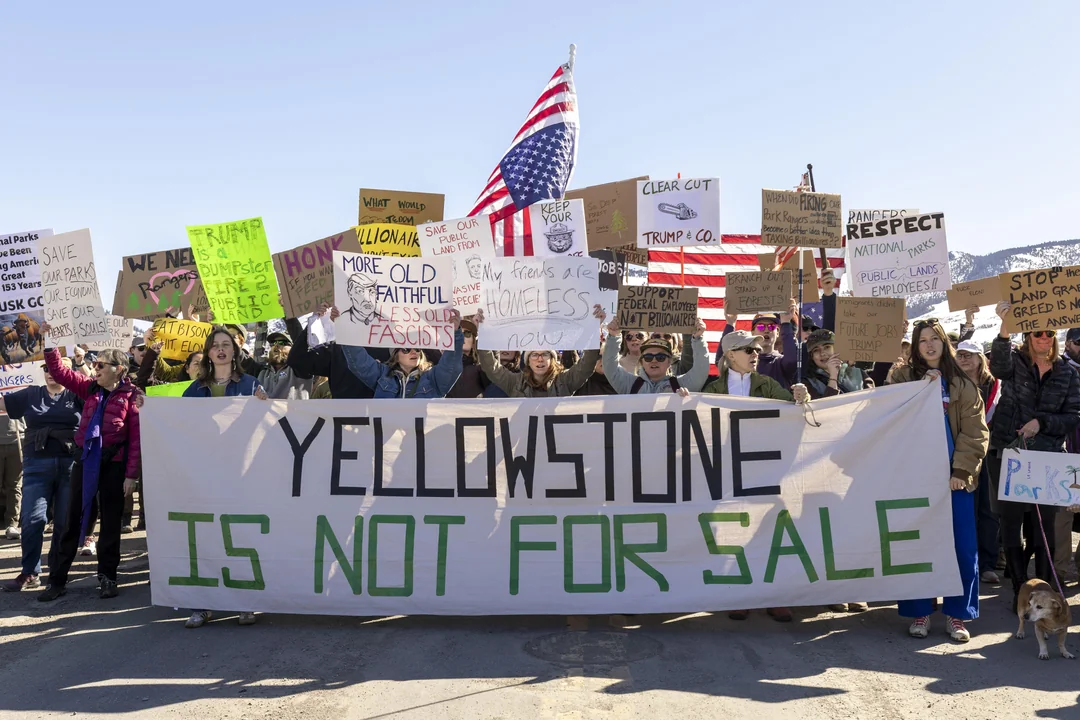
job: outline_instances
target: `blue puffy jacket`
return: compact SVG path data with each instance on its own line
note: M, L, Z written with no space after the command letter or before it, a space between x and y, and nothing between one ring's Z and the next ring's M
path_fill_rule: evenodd
M225 396L253 396L261 386L256 377L244 373L238 381L231 381L226 385ZM197 380L192 382L184 392L182 397L211 397L211 387Z
M438 363L427 371L422 373L415 371L406 377L404 373L372 358L364 348L359 346L340 345L349 368L363 383L374 390L374 398L417 398L428 399L445 397L462 373L462 349L465 337L459 328L455 333L455 346L453 351L444 351Z

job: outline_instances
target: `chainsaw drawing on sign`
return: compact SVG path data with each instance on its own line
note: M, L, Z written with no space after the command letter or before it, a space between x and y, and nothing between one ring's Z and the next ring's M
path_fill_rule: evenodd
M664 213L674 215L680 220L690 220L697 217L697 212L684 203L680 203L677 205L673 205L666 203L660 203L657 207L658 211Z

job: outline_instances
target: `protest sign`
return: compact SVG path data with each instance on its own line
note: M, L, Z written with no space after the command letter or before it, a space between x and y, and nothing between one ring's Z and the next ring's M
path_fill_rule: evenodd
M818 285L818 271L813 251L805 249L802 253L803 273L803 293L802 298L804 303L812 303L820 301L820 293ZM782 270L791 272L792 278L791 293L790 297L797 298L799 286L798 277L800 259L797 252L783 264ZM758 254L759 268L763 271L772 271L775 266L775 254Z
M152 320L169 315L175 316L193 306L196 312L203 313L210 307L198 272L194 251L191 247L123 257L114 296L111 314L141 320Z
M336 251L334 255L334 303L341 313L333 323L337 343L369 347L404 348L449 350L454 348L454 334L452 316L453 263L449 257L407 258L367 255Z
M793 247L842 248L842 228L841 195L834 194L762 189L762 210L761 245Z
M529 206L530 224L533 241L534 256L584 256L588 250L584 204L581 199L557 199L559 200L541 201Z
M961 311L973 306L981 306L996 305L1001 299L1001 282L998 276L991 277L953 285L951 289L946 292L950 311Z
M37 246L37 239L53 235L52 229L46 229L0 235L0 364L10 364L43 359L44 337L40 330L41 323L45 321L44 302L42 294Z
M906 324L905 303L904 299L851 297L837 297L835 351L845 362L893 362L900 354Z
M28 361L16 364L0 365L0 396L34 385L44 386L44 374L42 370L40 361L32 362ZM1 409L0 415L5 414Z
M158 606L355 616L668 613L866 601L957 595L961 587L954 549L944 420L940 387L927 383L909 383L818 401L815 426L808 428L803 409L789 403L721 395L646 395L477 401L315 400L253 402L237 397L204 404L150 398L142 409L146 488L150 498L148 544L152 602ZM214 461L214 473L191 461L192 447ZM912 448L919 448L918 472L912 472Z
M625 246L621 247L614 247L613 249L625 255L627 265L632 265L644 268L648 266L648 251L639 249L635 246Z
M115 349L126 352L130 349L133 337L133 320L119 316L108 314L106 316L110 338L109 342L98 342L91 346L93 350Z
M150 385L146 387L145 394L149 397L181 397L191 384L191 381L178 382L155 385Z
M90 231L85 229L56 235L43 236L36 240L43 297L45 305L45 320L51 327L48 344L70 346L80 343L94 344L109 341L110 336L97 280Z
M585 350L599 348L600 323L593 315L595 304L599 304L598 260L586 257L496 257L484 262L481 287L481 307L484 313L484 322L479 332L478 348L488 350Z
M861 297L908 297L921 293L948 290L952 285L943 212L901 217L847 225L847 245L850 281L855 295Z
M1051 330L1080 326L1080 265L1003 273L999 277L1001 299L1011 305L1009 312L1006 316L1006 326L1009 333Z
M625 256L621 253L610 250L595 250L587 254L599 261L599 289L604 290L617 290L621 285L626 269Z
M487 215L422 224L417 229L423 257L448 257L453 265L453 300L455 308L464 316L473 315L480 306L480 287L483 261L495 257L492 229Z
M284 252L273 254L272 258L286 317L301 317L316 310L323 303L333 303L333 251L361 252L355 227L339 233Z
M584 205L588 247L592 250L630 245L636 247L637 231L637 211L636 202L638 181L649 181L648 175L632 179L602 184L565 192L565 199L581 199Z
M441 194L371 189L361 188L360 195L358 225L376 223L414 226L443 219L445 195Z
M670 180L637 182L637 247L642 248L709 245L720 242L720 178L680 178Z
M625 285L619 289L617 321L621 330L633 330L662 331L677 334L693 333L696 329L698 310L698 289L655 286L637 286Z
M861 210L854 209L847 212L847 224L854 224L868 222L873 222L884 219L901 218L920 215L918 209L883 209Z
M790 270L777 271L745 272L727 272L724 294L724 313L749 314L764 312L786 312L790 306L792 282Z
M188 236L195 253L196 263L216 322L245 324L280 317L285 313L277 298L278 289L262 218L243 220L213 225L187 227Z
M1074 459L1072 454L1007 448L1002 451L998 492L998 500L1005 501L1066 507L1080 503L1080 459Z
M420 257L421 251L416 227L411 226L384 224L368 224L355 227L360 245L362 254L402 257Z
M155 321L152 327L154 342L162 341L163 345L159 356L165 359L185 361L190 353L204 350L206 340L213 326L208 323L166 318Z

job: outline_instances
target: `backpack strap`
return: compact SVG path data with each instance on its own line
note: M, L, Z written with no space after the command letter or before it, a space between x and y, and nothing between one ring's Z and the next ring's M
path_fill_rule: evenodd
M637 377L632 385L630 390L630 394L635 394L639 393L644 384L644 379L640 377Z

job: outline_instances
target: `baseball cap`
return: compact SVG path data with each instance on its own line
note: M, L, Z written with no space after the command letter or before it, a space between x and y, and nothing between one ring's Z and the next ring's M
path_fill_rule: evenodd
M973 354L983 354L983 349L981 345L969 339L958 344L957 352L967 352Z
M815 329L808 337L805 342L807 352L812 353L815 348L821 345L834 344L835 340L833 332L826 329Z
M1066 341L1070 341L1076 343L1080 343L1080 328L1070 328L1066 334Z
M801 318L801 327L802 331L815 331L820 329L813 318L809 315L804 314Z
M753 345L755 343L759 343L763 341L763 336L753 334L748 331L736 330L724 336L721 342L721 349L722 353L726 353L732 350Z
M267 335L266 342L271 345L275 344L278 341L283 341L284 344L292 346L292 341L288 334L283 332L277 331L279 332L273 332Z
M656 338L651 338L643 342L640 347L640 353L645 354L649 348L662 350L668 354L673 355L672 344L660 337Z

